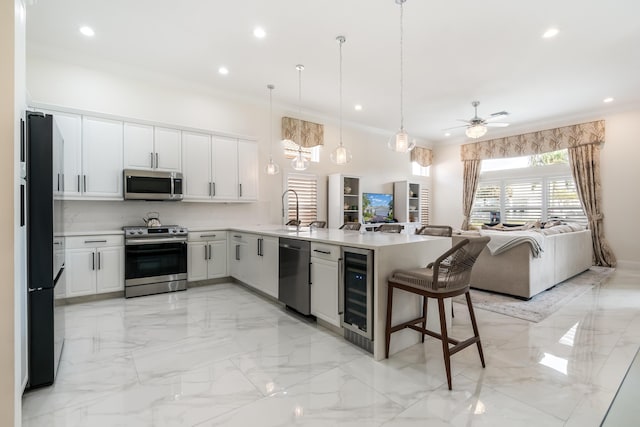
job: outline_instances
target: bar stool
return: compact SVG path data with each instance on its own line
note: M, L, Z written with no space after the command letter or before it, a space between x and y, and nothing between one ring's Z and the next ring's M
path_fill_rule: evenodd
M361 224L358 222L346 222L340 227L339 228L339 229L346 230L352 230L356 231L360 230Z
M390 338L392 333L408 328L421 332L423 343L425 334L441 340L442 343L448 386L451 391L452 387L450 360L451 355L475 343L477 347L483 369L485 364L478 328L469 292L471 271L476 259L489 241L491 237L469 237L462 240L431 263L425 268L405 270L396 270L388 282L387 310L385 340L385 356L389 358ZM467 304L473 329L474 336L463 341L449 337L446 325L444 299L453 297L465 294ZM391 324L394 288L424 297L422 316L412 320L393 326ZM427 313L427 298L435 298L438 302L441 334L426 330Z
M313 221L307 226L311 227L320 228L325 228L326 226L326 221L321 221L315 220L317 221Z
M416 234L423 235L451 237L453 231L451 226L428 225L416 230Z
M403 228L403 226L399 224L383 224L378 227L377 227L375 231L387 233L401 233Z

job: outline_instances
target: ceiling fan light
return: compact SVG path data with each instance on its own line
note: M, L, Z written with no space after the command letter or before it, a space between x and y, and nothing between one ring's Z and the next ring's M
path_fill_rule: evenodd
M465 134L469 137L474 139L479 138L483 136L487 133L487 127L481 124L477 125L474 125L466 129Z
M339 165L344 165L348 163L352 160L352 155L350 151L346 147L342 146L338 146L337 148L333 150L330 154L330 158L333 163Z
M388 142L388 148L395 152L406 153L411 151L415 146L415 141L409 141L409 137L407 133L402 129L390 138Z

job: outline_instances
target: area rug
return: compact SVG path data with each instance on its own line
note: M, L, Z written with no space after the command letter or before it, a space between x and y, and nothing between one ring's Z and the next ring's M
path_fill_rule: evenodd
M487 310L537 323L556 311L565 304L589 290L594 286L603 282L615 269L611 268L592 266L589 270L570 278L550 289L538 294L526 301L509 296L475 289L471 289L471 296L474 308ZM456 303L466 304L463 295L454 299Z

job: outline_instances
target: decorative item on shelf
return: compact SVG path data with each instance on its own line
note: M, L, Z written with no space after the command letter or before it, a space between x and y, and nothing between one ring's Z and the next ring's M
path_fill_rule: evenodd
M273 161L272 155L273 125L273 119L272 96L272 92L275 87L273 84L268 84L267 87L269 90L269 97L270 119L270 124L269 139L270 143L269 150L269 160L265 168L265 172L269 175L275 175L279 173L279 165Z
M346 39L344 36L337 36L336 39L339 44L339 53L340 51L339 60L339 92L340 96L339 115L340 122L339 141L339 146L331 152L330 157L332 162L338 165L343 165L349 163L352 159L352 153L343 145L342 126L342 83L342 46Z
M403 5L407 0L394 0L400 7L400 130L388 140L388 146L391 150L403 153L410 152L415 146L415 141L409 141L409 135L405 132L404 127L403 102Z
M352 190L351 187L347 186L345 186L344 189L344 193L346 194L350 194Z
M309 165L309 161L303 156L302 149L302 129L301 122L298 127L298 155L293 159L291 164L294 169L300 171L306 170ZM298 95L299 117L301 117L301 110L302 106L301 101L301 74L304 69L304 65L300 64L295 66L298 73Z
M410 197L415 197L415 193L411 190L409 192Z
M344 203L344 210L348 210L350 209L350 205L348 203Z

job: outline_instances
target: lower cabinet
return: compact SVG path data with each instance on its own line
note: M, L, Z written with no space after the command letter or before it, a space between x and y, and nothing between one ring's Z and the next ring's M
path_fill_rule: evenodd
M227 235L226 231L205 231L203 232L190 232L188 238L188 281L197 281L225 277L227 276Z
M278 298L278 244L279 242L277 237L266 236L249 233L230 232L229 243L229 261L230 275L235 278L274 298Z
M65 297L72 297L119 291L124 290L124 245L123 236L109 235L99 235L95 236L66 237L65 265L66 287Z
M339 246L316 243L311 243L311 314L335 326L340 327L340 321L338 295L339 289L339 266L341 250Z

